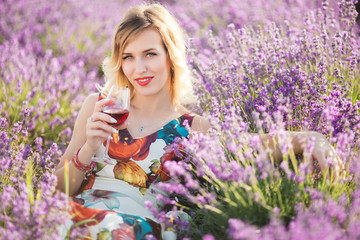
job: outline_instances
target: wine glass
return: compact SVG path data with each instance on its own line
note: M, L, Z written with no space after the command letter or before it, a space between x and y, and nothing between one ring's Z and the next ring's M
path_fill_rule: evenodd
M103 108L102 112L107 114L118 121L115 123L106 123L113 127L116 127L122 124L127 118L129 114L130 98L130 91L128 87L124 87L120 88L120 87L114 90L114 85L108 93L106 98L109 99L108 103ZM107 137L105 148L104 155L100 157L93 157L92 160L96 162L104 163L114 165L117 163L116 160L112 159L108 156L108 151L111 134Z

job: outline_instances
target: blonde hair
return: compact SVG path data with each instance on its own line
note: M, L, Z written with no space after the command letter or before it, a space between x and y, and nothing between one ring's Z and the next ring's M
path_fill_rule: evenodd
M186 60L186 50L183 32L174 16L164 7L160 4L156 3L150 4L143 4L129 9L126 13L123 19L117 28L114 36L113 47L111 56L105 59L102 66L105 76L105 84L98 90L108 92L112 85L119 86L128 86L133 94L134 90L122 70L122 54L126 45L140 33L146 29L152 28L157 30L161 35L165 48L170 60L171 76L171 99L173 104L184 104L194 102L195 99L191 77Z

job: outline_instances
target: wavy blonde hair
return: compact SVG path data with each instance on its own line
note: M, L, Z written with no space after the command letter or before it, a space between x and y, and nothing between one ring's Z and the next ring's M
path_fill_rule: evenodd
M111 56L105 59L102 66L105 76L105 82L104 86L99 86L100 91L108 92L112 85L119 86L129 86L133 95L134 89L123 72L122 67L122 54L126 45L145 29L153 28L159 32L162 38L165 48L170 60L171 82L171 99L173 104L185 104L194 102L196 99L193 89L190 72L186 60L186 49L183 31L175 18L163 5L156 3L151 4L143 4L129 9L125 14L124 18L118 26L114 35L113 46Z

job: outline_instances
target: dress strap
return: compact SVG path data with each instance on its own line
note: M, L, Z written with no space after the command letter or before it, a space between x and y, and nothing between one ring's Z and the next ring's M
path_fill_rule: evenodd
M187 126L191 127L192 125L193 119L194 119L196 115L192 113L186 113L188 114L183 114L183 115L179 117L179 121L181 126L189 125Z

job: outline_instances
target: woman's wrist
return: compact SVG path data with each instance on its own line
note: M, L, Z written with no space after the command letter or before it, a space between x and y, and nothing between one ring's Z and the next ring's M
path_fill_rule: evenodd
M294 131L289 133L292 139L293 151L294 149L295 154L302 154L305 150L306 146L312 141L313 141L321 136L322 135L317 132L313 131L309 131L297 132Z
M92 162L91 159L95 154L95 152L93 152L86 143L84 145L75 151L73 157L74 155L73 160L75 160L81 165L88 165Z
M81 149L80 147L74 154L72 158L72 161L74 165L78 170L86 172L90 171L92 169L92 165L90 164L83 164L83 163L79 161L79 153Z
M95 163L91 161L91 156L93 155L88 156L86 155L89 155L89 151L87 151L87 148L84 144L84 146L75 151L75 152L72 158L72 162L76 169L85 173L86 175L93 171L95 167ZM80 154L82 151L82 155L80 159Z
M90 164L91 157L92 157L96 154L97 150L93 150L88 144L86 141L85 143L81 148L81 150L79 154L84 158L84 162L89 162ZM87 161L85 161L85 159L90 159Z

